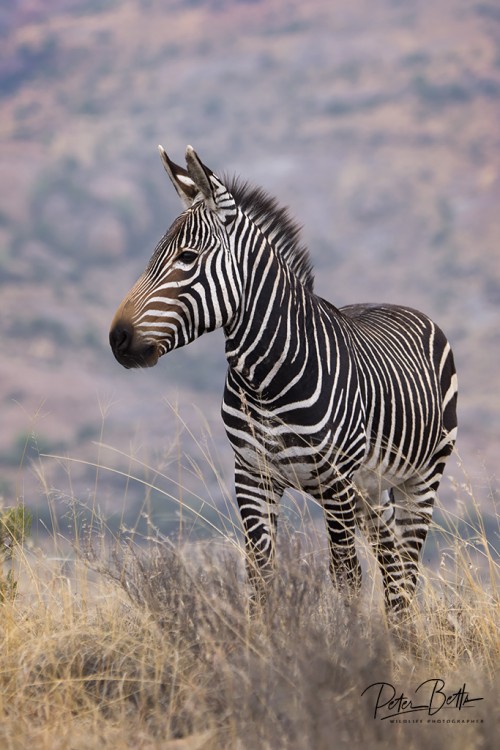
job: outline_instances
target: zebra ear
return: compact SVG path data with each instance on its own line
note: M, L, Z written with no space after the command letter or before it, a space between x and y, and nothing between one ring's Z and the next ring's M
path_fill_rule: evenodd
M236 210L234 199L221 180L207 167L202 162L192 147L188 145L186 149L186 160L188 173L202 195L206 205L212 210L217 212L222 221L227 225L235 218Z
M208 207L213 210L217 209L215 197L214 186L211 181L214 177L213 172L206 167L201 161L192 146L188 145L186 148L186 158L187 170L189 175L201 193Z
M168 175L185 208L190 208L199 192L198 188L186 170L170 160L163 147L160 144L158 147L164 168Z

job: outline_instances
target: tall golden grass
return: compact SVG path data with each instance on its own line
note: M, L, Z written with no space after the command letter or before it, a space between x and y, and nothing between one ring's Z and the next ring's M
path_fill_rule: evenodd
M72 550L57 533L48 552L22 544L15 550L17 595L0 606L0 747L6 750L88 750L98 748L191 749L304 749L414 747L492 748L497 746L500 637L499 565L470 492L462 503L471 509L472 532L466 540L459 531L464 522L441 509L446 526L440 533L445 541L440 569L422 568L417 597L405 621L396 627L387 622L376 572L369 552L364 552L365 582L359 601L347 604L335 591L329 578L326 543L302 506L295 508L294 528L285 522L280 532L277 571L265 605L250 606L245 580L243 547L225 504L203 498L193 513L218 520L209 541L167 540L154 530L140 543L129 534L111 541L95 507L87 532L76 536ZM426 680L443 680L442 692L451 696L463 687L470 697L483 699L458 708L456 702L433 715L424 711L396 716L400 723L374 716L374 690L362 693L376 681L394 685L395 694L415 699L415 689ZM165 474L158 469L151 481L133 467L138 462L130 457L126 478L160 490ZM99 492L99 477L118 468L104 465L101 456L96 463L95 502ZM183 505L181 489L164 500L181 503L184 524L191 510ZM212 457L206 452L207 471L216 471Z

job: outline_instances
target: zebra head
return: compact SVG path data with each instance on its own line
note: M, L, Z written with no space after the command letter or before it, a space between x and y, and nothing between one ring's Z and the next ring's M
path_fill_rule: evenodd
M145 271L121 303L112 322L109 338L115 358L126 368L154 366L161 355L192 341L203 333L227 325L237 308L239 293L238 281L230 245L230 229L235 220L237 211L234 199L220 179L203 164L191 146L186 149L186 170L172 162L160 145L159 150L164 167L181 199L185 210L174 222L158 244Z

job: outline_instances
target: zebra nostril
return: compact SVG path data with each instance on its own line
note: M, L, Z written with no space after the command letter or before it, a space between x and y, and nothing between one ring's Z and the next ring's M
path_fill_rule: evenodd
M117 326L111 330L109 338L111 346L114 352L121 353L125 353L129 349L132 339L132 334L129 328L124 326Z

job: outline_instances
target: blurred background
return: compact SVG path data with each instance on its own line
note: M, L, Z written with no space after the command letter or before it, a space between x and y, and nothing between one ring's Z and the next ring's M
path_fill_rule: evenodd
M22 498L35 515L35 533L42 535L56 520L62 530L74 503L96 507L114 524L131 524L144 508L164 531L178 528L179 504L168 500L168 493L210 515L207 503L226 504L232 496L232 457L219 414L226 363L220 331L166 357L151 371L125 371L114 361L108 343L108 328L117 305L144 268L158 240L181 209L155 149L160 142L179 164L189 142L215 172L237 173L277 196L300 222L316 268L316 292L339 305L364 301L403 303L426 311L447 333L454 347L460 385L458 450L442 484L442 503L458 515L469 497L479 504L493 539L500 431L500 10L497 1L445 0L335 0L239 0L11 0L0 8L0 493L6 506Z

